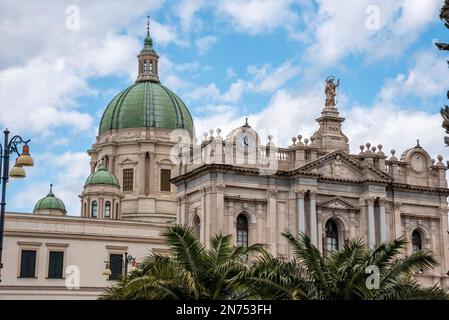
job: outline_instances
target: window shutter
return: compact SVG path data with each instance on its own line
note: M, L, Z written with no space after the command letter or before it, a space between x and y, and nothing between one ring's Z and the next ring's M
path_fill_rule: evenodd
M63 262L64 252L56 251L51 251L49 255L49 261L48 278L63 278Z
M23 278L33 278L35 277L36 257L36 251L34 250L22 250L21 253L21 258L20 277Z

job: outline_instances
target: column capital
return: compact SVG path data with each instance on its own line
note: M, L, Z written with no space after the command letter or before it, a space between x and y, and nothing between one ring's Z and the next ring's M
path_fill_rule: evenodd
M386 198L380 198L378 199L379 205L380 206L385 207L386 203Z
M399 210L401 206L401 203L399 201L395 201L393 204L394 211L395 210Z
M295 193L296 197L302 199L304 198L305 194L305 190L297 190Z
M315 200L316 200L317 195L317 191L313 190L312 189L309 193L310 199Z
M276 198L277 192L277 190L275 189L268 189L267 192L267 198Z
M365 199L367 205L369 206L373 206L376 198L374 197L369 197Z
M224 192L225 188L225 185L223 184L217 184L216 187L216 191L221 193Z

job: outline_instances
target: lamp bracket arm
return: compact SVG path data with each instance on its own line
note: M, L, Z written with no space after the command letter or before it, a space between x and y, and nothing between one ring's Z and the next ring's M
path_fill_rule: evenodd
M25 140L21 137L17 135L10 139L8 146L8 149L9 153L13 153L14 151L19 157L20 155L20 153L17 147L22 144L23 144L27 145L30 141L30 139L26 140Z

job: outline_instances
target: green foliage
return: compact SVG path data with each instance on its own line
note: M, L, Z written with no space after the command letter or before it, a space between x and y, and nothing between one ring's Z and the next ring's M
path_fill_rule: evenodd
M430 251L419 251L404 257L401 253L407 242L401 238L384 243L369 251L361 239L349 240L341 250L322 255L306 235L302 234L296 237L287 231L282 233L290 245L295 258L288 260L274 257L259 244L247 248L233 246L231 236L219 234L212 238L208 247L203 246L195 237L192 229L179 226L173 226L166 229L162 234L170 249L170 256L164 256L153 254L140 264L137 270L126 275L115 284L106 290L100 299L258 299L309 300L314 299L337 300L449 299L447 292L436 285L429 288L422 287L413 277L417 273L437 267L438 263ZM372 266L378 267L378 287L370 289L366 284L369 276L366 269Z

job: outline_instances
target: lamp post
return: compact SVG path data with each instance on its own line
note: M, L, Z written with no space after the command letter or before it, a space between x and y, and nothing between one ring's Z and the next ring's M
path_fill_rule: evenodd
M137 269L138 263L137 263L135 258L130 255L129 256L127 252L125 252L125 257L124 261L122 258L122 265L123 275L125 276L128 272L128 266L130 262L131 264L129 271L131 272L135 271ZM112 272L110 268L110 262L112 261L105 261L105 269L102 274L106 276L111 276ZM121 258L119 257L113 257L116 258Z
M4 129L4 144L0 146L0 168L2 189L1 194L1 201L0 205L1 209L0 218L0 283L1 281L1 270L3 266L2 258L4 226L6 202L6 188L9 177L14 178L24 178L26 174L23 168L25 166L33 166L34 162L29 153L29 148L28 144L31 140L25 140L21 137L17 135L9 139L9 129ZM9 171L9 163L10 155L15 153L18 155L13 168ZM21 153L19 153L18 146L22 144L24 145Z

